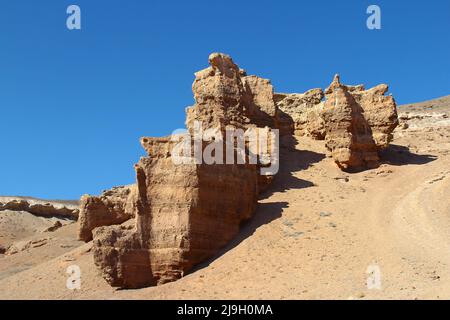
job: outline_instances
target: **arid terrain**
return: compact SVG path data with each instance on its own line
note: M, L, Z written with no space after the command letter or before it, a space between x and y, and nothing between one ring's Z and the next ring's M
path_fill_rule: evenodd
M118 290L110 287L100 275L93 262L92 242L86 243L77 240L77 227L74 218L57 216L39 216L28 211L0 210L0 299L450 299L450 95L436 100L398 107L400 123L394 133L394 140L382 154L380 167L353 173L346 173L340 170L326 154L324 142L298 136L295 149L281 149L281 171L267 191L261 195L255 216L245 224L237 238L212 259L198 266L180 280L155 287L131 290ZM78 265L81 270L81 290L69 290L66 286L68 275L66 271L69 265ZM376 265L381 273L381 289L367 288L368 269ZM74 206L73 202L65 205Z

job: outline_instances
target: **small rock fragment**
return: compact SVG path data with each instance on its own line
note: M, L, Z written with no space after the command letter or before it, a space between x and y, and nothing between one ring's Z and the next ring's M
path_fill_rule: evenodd
M329 212L322 211L321 213L320 211L320 216L323 217L328 217L332 215L332 214L333 213Z
M44 230L43 232L53 232L62 227L63 226L61 222L58 220L56 221L55 221L53 225Z

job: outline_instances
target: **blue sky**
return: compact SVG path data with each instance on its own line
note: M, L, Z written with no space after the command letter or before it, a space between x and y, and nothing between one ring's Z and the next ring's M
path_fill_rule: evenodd
M207 57L212 51L229 53L239 65L250 73L271 79L277 92L302 92L315 87L327 87L335 73L340 72L343 82L350 84L365 83L367 87L387 82L399 104L421 101L450 94L450 0L420 1L331 1L197 0L193 1L45 0L2 1L0 8L0 93L1 122L0 131L0 195L27 195L48 198L77 198L84 193L96 194L111 187L135 182L133 166L144 153L139 144L139 137L168 135L175 129L184 127L184 109L193 103L191 88L193 73L207 66ZM382 30L371 31L366 28L366 9L371 4L380 5L382 12ZM82 12L82 30L69 31L66 27L66 9L71 4L79 5Z

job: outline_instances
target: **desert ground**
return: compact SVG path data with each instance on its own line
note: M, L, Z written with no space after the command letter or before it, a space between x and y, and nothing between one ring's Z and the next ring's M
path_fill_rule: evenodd
M450 96L438 99L399 107L400 126L396 129L393 142L382 154L383 163L379 168L353 173L342 172L326 154L324 143L304 137L297 138L295 147L281 149L281 170L270 189L261 196L256 214L242 229L240 235L214 258L198 266L181 280L156 287L132 290L119 290L112 288L106 283L93 263L92 244L77 241L75 219L36 216L26 211L0 211L0 294L0 299L450 299ZM69 290L66 286L67 266L78 265L81 270L81 290ZM367 280L374 265L380 269L381 288L368 288ZM61 226L53 231L47 229L60 222Z

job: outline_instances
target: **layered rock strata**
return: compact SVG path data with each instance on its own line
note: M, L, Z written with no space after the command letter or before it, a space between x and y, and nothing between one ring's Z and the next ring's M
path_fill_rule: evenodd
M93 231L94 244L93 248L95 264L101 269L106 280L113 286L132 288L161 284L179 279L195 265L214 255L232 239L236 236L243 221L249 219L255 211L259 191L271 179L260 179L260 168L264 166L259 162L226 164L226 154L218 155L219 146L228 147L222 139L230 128L246 130L270 130L269 126L275 126L276 107L273 98L273 89L269 81L252 76L248 76L234 64L231 58L222 54L212 54L209 60L211 67L197 73L193 88L196 104L187 110L187 123L188 132L184 135L161 138L143 137L140 142L148 154L135 165L137 184L134 206L136 217L134 227L120 226L99 227ZM194 157L197 129L204 133L199 147L203 154L208 152L217 159L224 159L223 163L205 163ZM234 141L231 145L234 160L243 153L245 161L251 156L248 141L241 149ZM174 148L187 137L185 143L189 147L180 164L179 154L174 154ZM203 139L207 130L212 133L205 135L212 139Z

